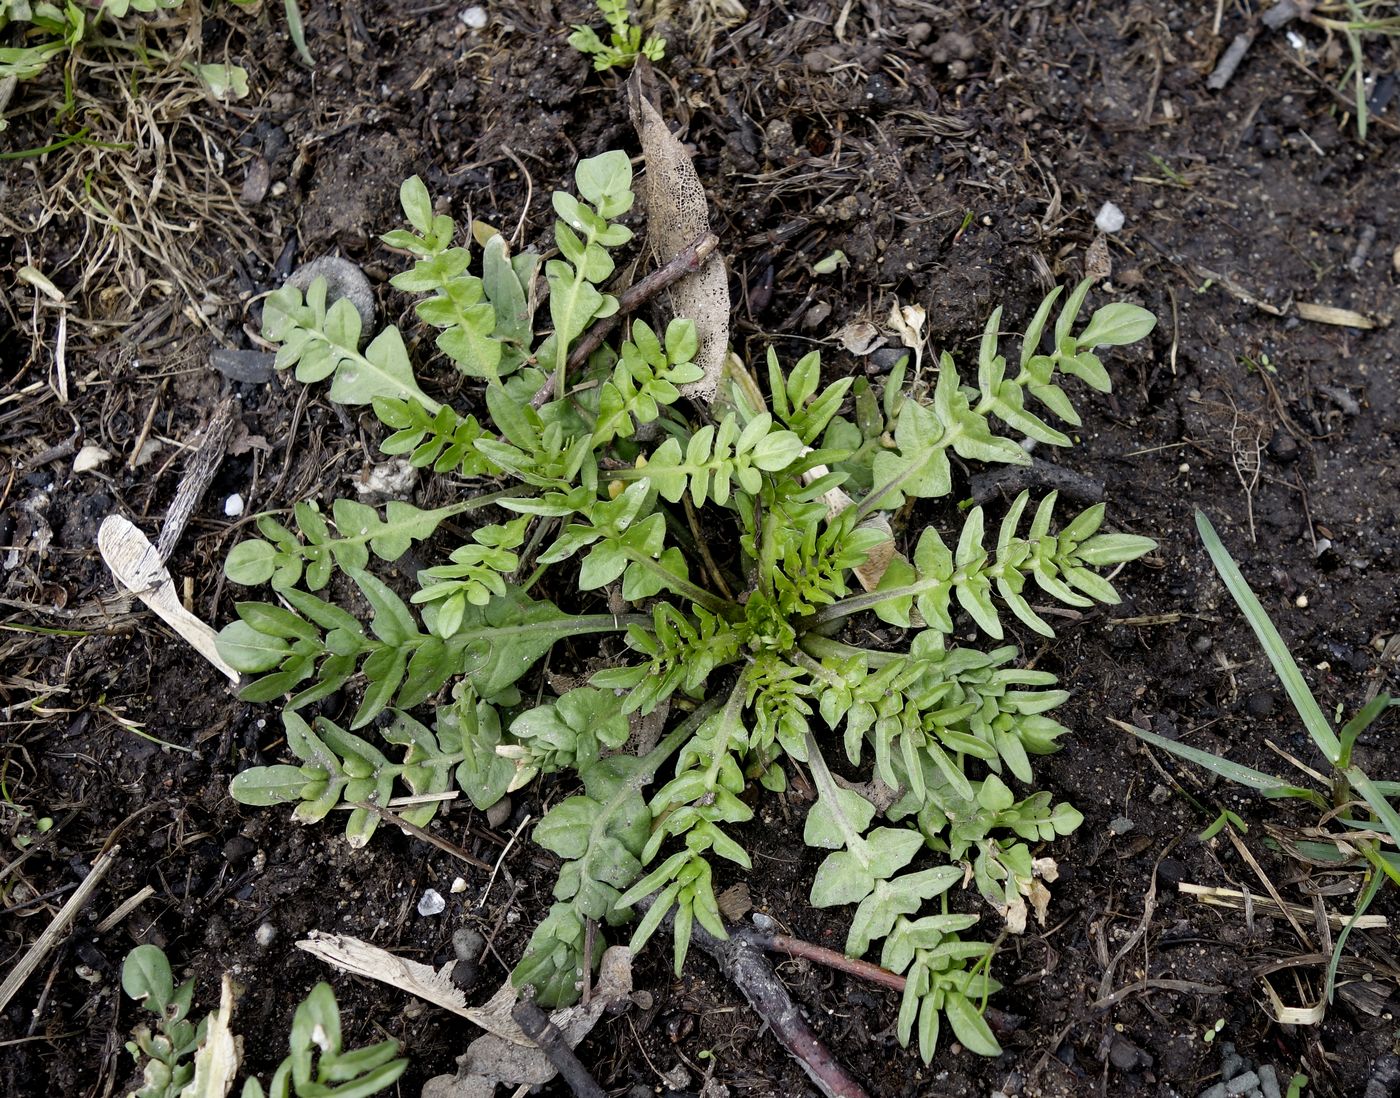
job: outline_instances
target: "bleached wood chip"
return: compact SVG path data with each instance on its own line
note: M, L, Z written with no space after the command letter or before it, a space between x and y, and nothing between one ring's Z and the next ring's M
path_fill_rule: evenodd
M646 163L648 243L655 257L664 263L710 230L708 206L701 181L683 144L670 131L662 117L641 92L638 82L629 82L629 104ZM723 257L717 248L700 269L680 279L669 289L672 315L694 321L700 346L694 360L705 372L701 380L679 387L686 397L710 405L716 396L724 368L729 339L730 295Z
M1376 324L1371 318L1352 310L1306 302L1296 302L1296 308L1299 316L1305 320L1332 325L1368 330L1375 328Z
M122 516L110 515L103 522L98 533L98 546L104 561L118 582L132 592L202 656L235 684L239 683L241 675L218 654L214 629L182 606L172 577L162 562L158 551L136 526Z

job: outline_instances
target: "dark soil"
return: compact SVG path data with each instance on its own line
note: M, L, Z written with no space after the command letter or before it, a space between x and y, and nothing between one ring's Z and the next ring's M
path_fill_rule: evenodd
M1054 645L1021 636L1029 658L1063 677L1073 738L1039 766L1044 786L1083 809L1085 825L1051 851L1062 869L1047 924L1002 945L996 1006L1022 1020L996 1062L943 1046L931 1068L894 1043L895 997L798 962L780 971L833 1051L877 1095L1195 1095L1219 1077L1220 1050L1202 1037L1217 1022L1245 1056L1312 1077L1309 1094L1359 1095L1395 1036L1394 933L1352 935L1337 1003L1317 1028L1274 1025L1257 971L1309 951L1282 919L1206 907L1175 888L1182 881L1265 892L1260 871L1291 901L1351 912L1355 883L1289 860L1266 845L1267 829L1311 826L1316 818L1148 757L1107 718L1132 722L1275 772L1289 769L1267 744L1314 764L1312 747L1195 537L1192 509L1208 510L1330 712L1400 684L1382 649L1396 632L1400 543L1399 340L1400 155L1393 104L1359 141L1320 29L1297 23L1306 51L1265 30L1223 92L1205 81L1250 6L1186 3L756 3L728 30L673 6L662 106L691 144L734 278L737 350L756 363L770 344L788 362L820 342L831 375L879 368L842 350L832 333L851 320L882 320L894 299L926 305L934 344L963 360L996 304L1016 331L1051 284L1079 278L1102 203L1121 206L1126 227L1108 239L1112 296L1142 303L1161 319L1149 344L1112 356L1113 396L1081 400L1081 443L1053 460L1103 481L1115 526L1159 539L1160 551L1117 577L1124 605L1058 621ZM0 241L11 330L0 333L0 650L3 954L19 961L108 842L121 845L116 864L63 941L0 1014L0 1092L16 1095L111 1095L133 1083L123 1042L138 1017L118 987L121 958L139 941L160 943L212 1009L220 971L235 973L248 1065L266 1074L279 1059L292 1006L323 976L337 987L352 1042L399 1037L414 1061L400 1094L453 1067L472 1033L451 1016L379 986L330 973L293 944L312 928L353 934L413 959L443 964L456 926L475 925L491 941L474 997L497 987L548 904L553 860L524 840L512 847L495 879L387 826L359 853L327 825L294 829L283 811L242 809L225 792L233 773L284 756L274 706L248 706L149 615L117 602L93 544L98 523L115 510L155 533L183 471L179 454L229 390L242 402L231 453L170 563L203 619L228 622L234 600L219 567L248 520L224 518L223 500L238 491L252 512L341 495L376 458L377 425L284 382L233 386L207 364L212 346L247 347L253 295L276 286L291 261L340 251L376 278L382 314L415 332L407 300L383 282L401 263L376 238L398 224L397 184L417 172L454 215L513 228L529 195L524 239L548 246L550 190L567 185L578 157L634 144L621 86L563 43L584 4L500 5L483 32L465 29L458 4L304 4L317 70L299 66L278 17L205 16L204 46L248 65L256 93L237 107L198 106L218 120L232 190L265 167L273 187L249 206L239 234L212 216L181 253L221 296L202 303L146 297L112 325L102 283L73 286L84 225L69 218ZM703 957L675 981L661 947L650 946L635 974L655 1005L600 1024L581 1058L612 1093L658 1088L679 1065L694 1089L708 1065L733 1094L802 1094L809 1084ZM803 938L840 946L848 913L814 913L805 901L816 859L800 842L803 801L795 792L770 800L748 832L753 903ZM496 827L460 806L434 824L440 835L493 864L521 820L569 790L553 782L516 796L513 817ZM0 163L0 207L27 218L62 171L59 154ZM55 366L58 314L15 277L30 262L75 295L67 330L65 404ZM1363 738L1359 759L1378 776L1394 779L1391 719ZM1296 302L1344 307L1377 319L1372 331L1299 320ZM1197 839L1221 806L1239 813L1258 872L1226 838ZM1316 964L1272 977L1290 1006L1313 1002L1321 984ZM13 149L52 141L50 110L12 118ZM91 442L114 456L96 472L74 475L72 450ZM1394 49L1373 41L1366 52L1380 84L1395 79ZM153 895L104 934L95 925L145 885ZM449 896L443 915L416 914L426 887ZM839 248L851 265L822 278L810 266ZM163 444L148 464L129 461L147 437ZM446 371L429 362L434 392L453 392ZM1400 916L1389 890L1373 910Z

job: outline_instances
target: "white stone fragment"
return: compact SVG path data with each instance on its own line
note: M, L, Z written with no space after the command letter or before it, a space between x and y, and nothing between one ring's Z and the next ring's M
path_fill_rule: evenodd
M1111 202L1105 202L1096 215L1095 222L1096 227L1102 232L1110 234L1119 232L1125 224L1125 216L1122 210L1115 204Z
M224 504L224 514L228 517L238 517L244 512L245 504L243 497L238 493L234 493L227 498Z
M418 913L422 916L431 916L439 914L445 910L446 902L442 895L434 889L426 889L417 906Z
M101 447L92 444L88 444L83 446L75 457L73 468L75 474L87 473L96 469L112 458L111 453Z

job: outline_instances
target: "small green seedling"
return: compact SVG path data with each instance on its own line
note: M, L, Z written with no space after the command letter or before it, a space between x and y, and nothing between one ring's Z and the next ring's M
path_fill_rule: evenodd
M650 34L643 40L643 28L631 23L627 0L594 0L608 27L609 39L605 44L594 29L585 25L576 25L568 40L569 44L579 51L592 57L594 68L599 71L605 71L614 67L629 68L641 55L655 62L664 58L665 39Z
M103 0L101 4L57 3L46 0L0 0L0 33L10 30L12 45L0 46L0 80L13 76L20 81L36 77L52 58L77 51L86 43L95 43L105 50L126 50L145 60L171 61L170 55L138 41L134 44L119 36L93 37L101 22L137 16L160 15L182 7L187 0ZM241 99L248 94L246 70L234 64L199 64L190 60L182 66L199 77L217 99ZM306 43L298 0L283 0L289 35L300 56L309 66L314 62ZM258 0L231 0L240 7L253 6Z
M1227 825L1234 828L1243 834L1248 832L1248 826L1238 815L1229 809L1223 807L1215 820L1204 830L1199 834L1199 840L1205 842L1213 838L1223 830Z
M233 999L225 976L224 1003L196 1026L188 1020L194 989L193 978L175 986L169 962L161 948L147 943L132 950L123 963L122 984L125 993L156 1016L155 1031L145 1024L137 1027L126 1047L138 1064L144 1063L142 1085L127 1098L188 1098L192 1095L229 1094L237 1072L240 1044L229 1029ZM405 1072L409 1061L398 1058L399 1042L388 1040L350 1052L343 1049L339 1009L330 985L321 981L295 1011L289 1038L290 1054L276 1070L266 1090L255 1077L247 1077L239 1094L244 1098L366 1098L392 1085Z
M1214 1024L1206 1028L1202 1036L1202 1040L1208 1044L1214 1041L1217 1036L1222 1032L1226 1023L1226 1019L1222 1017L1217 1019Z

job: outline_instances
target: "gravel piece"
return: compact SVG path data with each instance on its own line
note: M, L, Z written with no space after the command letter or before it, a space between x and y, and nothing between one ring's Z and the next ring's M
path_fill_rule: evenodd
M285 284L296 287L304 294L317 277L324 277L327 282L327 306L344 297L349 300L361 316L361 345L374 335L377 311L372 287L368 279L357 265L341 257L327 256L310 261L295 270Z
M250 350L235 350L224 348L215 348L210 353L210 363L220 373L231 381L247 384L267 384L275 374L275 355L269 352Z

